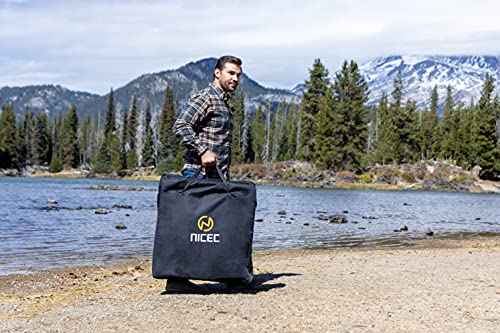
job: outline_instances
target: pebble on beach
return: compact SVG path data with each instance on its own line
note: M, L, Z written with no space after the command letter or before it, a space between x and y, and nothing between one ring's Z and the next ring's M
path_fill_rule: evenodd
M108 214L108 210L104 208L99 208L95 210L95 214Z
M278 213L280 215L286 215L286 211L284 210L279 210Z
M58 204L58 201L53 199L49 199L46 201L50 204Z
M122 223L119 224L114 227L119 230L124 230L128 228Z
M400 227L400 230L403 231L408 231L408 226L404 225Z

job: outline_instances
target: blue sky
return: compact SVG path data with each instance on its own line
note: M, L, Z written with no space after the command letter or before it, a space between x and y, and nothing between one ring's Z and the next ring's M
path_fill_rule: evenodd
M117 88L142 74L177 68L190 61L227 54L233 54L242 58L244 71L260 83L268 87L291 88L307 77L309 68L315 58L320 58L331 71L337 70L344 59L353 59L360 63L375 57L394 54L441 54L452 55L479 54L500 55L500 5L498 1L429 0L411 1L380 0L374 1L335 0L323 1L236 1L228 2L202 1L138 1L124 0L118 1L74 0L58 1L0 0L0 86L20 86L45 83L58 84L71 89L103 94L108 92L111 87Z

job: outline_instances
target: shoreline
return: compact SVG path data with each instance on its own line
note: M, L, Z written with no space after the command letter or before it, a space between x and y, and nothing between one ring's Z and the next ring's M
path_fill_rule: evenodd
M259 185L268 185L309 188L344 189L395 190L422 191L437 191L475 193L495 193L500 194L500 180L495 181L479 179L481 167L477 166L467 171L449 161L440 161L429 160L406 164L371 165L364 173L358 174L351 171L340 171L321 169L316 168L312 162L291 161L275 162L267 164L243 164L232 166L231 170L232 180L249 181ZM56 174L49 173L47 167L36 167L21 171L15 170L0 170L0 175L13 176L47 178L80 178L149 181L159 181L161 176L156 174L153 167L144 167L121 171L110 174L97 174L88 170L78 169L64 170Z
M478 180L478 186L467 190L452 190L445 188L420 188L414 184L408 185L399 184L369 183L360 183L344 182L340 181L333 184L327 185L317 182L302 182L294 181L272 180L258 179L254 180L250 179L238 179L233 180L241 180L254 182L256 185L269 186L291 187L298 188L327 189L381 190L386 191L418 191L439 192L462 193L477 193L500 194L500 181L496 181ZM136 177L132 176L116 177L100 177L88 178L80 174L62 173L55 174L45 173L40 173L33 175L28 175L14 176L0 175L0 177L27 178L67 179L83 179L106 180L129 181L135 181L158 182L160 181L161 176L142 176Z
M161 295L165 282L151 278L151 260L128 259L109 266L87 266L59 268L28 275L0 276L0 327L3 332L33 331L128 332L169 332L192 331L215 332L253 331L266 332L339 332L421 332L425 331L496 332L500 322L500 235L488 237L478 236L461 240L433 239L417 241L414 246L396 247L316 249L254 251L255 273L269 278L265 284L250 291L228 293L219 288L207 295Z
M362 251L379 250L377 251L422 248L434 248L440 246L457 246L455 242L473 242L480 239L487 241L490 239L500 239L500 232L457 232L442 235L424 236L416 238L407 238L392 242L381 242L375 245L358 244L356 245L337 245L295 248L275 248L253 249L253 253L258 255L265 253L286 253L296 251L358 251ZM29 267L25 270L23 270L0 272L0 280L18 277L35 276L46 273L49 274L53 273L57 274L59 271L87 269L96 269L119 266L124 263L128 263L130 265L135 262L150 262L151 255L138 255L127 258L117 259L109 259L104 262L100 262L88 265L87 264L65 265L49 267Z

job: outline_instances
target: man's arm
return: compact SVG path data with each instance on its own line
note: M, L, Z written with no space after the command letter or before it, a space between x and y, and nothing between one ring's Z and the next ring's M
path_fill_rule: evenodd
M215 165L216 160L216 156L213 152L209 150L208 146L200 140L196 133L195 128L199 127L206 116L209 102L209 97L202 95L198 95L191 98L186 106L179 115L174 125L173 130L176 135L188 149L197 151L202 161L202 165L211 166Z

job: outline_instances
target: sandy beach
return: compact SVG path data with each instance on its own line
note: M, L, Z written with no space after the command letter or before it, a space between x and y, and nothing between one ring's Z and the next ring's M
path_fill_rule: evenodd
M225 291L221 285L198 281L209 286L213 292L206 295L162 295L165 282L151 278L151 261L130 260L106 267L71 267L37 273L33 275L13 275L0 277L0 332L309 332L500 332L500 236L462 240L423 240L410 247L394 248L298 250L254 252L255 272L268 280L265 284L252 290L236 292Z

